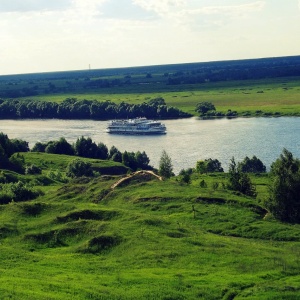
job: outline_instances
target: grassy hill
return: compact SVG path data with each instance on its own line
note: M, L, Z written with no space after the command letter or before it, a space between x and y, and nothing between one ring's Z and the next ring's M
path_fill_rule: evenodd
M225 189L226 174L193 175L191 185L182 184L177 176L163 182L148 176L138 176L111 190L111 186L121 177L108 175L102 170L102 176L91 178L81 178L65 183L51 181L42 185L40 181L34 182L34 175L14 175L44 190L44 195L31 201L0 205L0 299L7 299L288 299L300 299L300 226L281 223L269 216L263 206L263 201L268 195L268 175L252 176L253 181L257 186L258 196L255 200ZM50 170L63 172L69 157L57 155L26 153L25 158L26 163L34 163L43 169L41 176L47 177ZM104 162L89 160L100 169ZM204 179L208 188L201 188L199 184ZM213 183L219 183L217 190L213 188Z

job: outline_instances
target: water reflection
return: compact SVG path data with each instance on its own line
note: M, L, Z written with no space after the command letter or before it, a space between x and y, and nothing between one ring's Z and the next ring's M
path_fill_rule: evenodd
M150 164L157 167L162 150L166 150L172 159L174 170L177 174L182 168L194 167L197 160L209 158L216 158L220 160L225 170L232 156L238 161L242 160L245 156L251 157L255 155L262 160L267 167L279 156L284 147L293 153L295 157L300 157L300 118L284 117L280 118L240 118L234 119L202 120L195 118L163 121L167 127L167 134L156 136L133 136L111 135L104 132L107 122L84 120L0 120L0 130L12 138L20 138L28 141L31 148L37 141L44 142L64 137L72 144L79 136L91 137L96 143L103 142L110 148L113 144L122 151L145 151L151 160Z

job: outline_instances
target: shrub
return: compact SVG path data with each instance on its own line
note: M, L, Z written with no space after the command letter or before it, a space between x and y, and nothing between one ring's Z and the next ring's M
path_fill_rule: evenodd
M207 188L207 182L206 184L205 180L201 180L203 181L200 181L199 186L202 188Z
M245 173L242 172L237 166L233 157L229 166L229 179L228 188L232 190L237 191L245 195L253 197L256 197L256 191L255 187L252 183L249 176Z
M38 167L33 164L31 165L26 167L25 170L25 174L32 174L30 175L37 174L41 174L42 172L41 168Z
M77 159L72 160L68 165L66 171L66 175L73 178L76 177L81 177L86 176L88 177L93 176L93 172L90 163L83 161L77 158Z

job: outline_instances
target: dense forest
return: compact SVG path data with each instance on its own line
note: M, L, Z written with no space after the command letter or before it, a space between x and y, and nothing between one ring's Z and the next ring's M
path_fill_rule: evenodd
M120 119L142 117L158 119L172 119L190 117L191 115L182 111L177 108L167 106L163 98L158 98L150 100L141 104L130 104L123 102L119 104L116 104L110 101L104 101L102 102L90 100L78 100L74 98L69 98L60 103L41 101L11 100L0 100L0 119L33 118L50 118L73 119L85 119L104 120L117 118Z

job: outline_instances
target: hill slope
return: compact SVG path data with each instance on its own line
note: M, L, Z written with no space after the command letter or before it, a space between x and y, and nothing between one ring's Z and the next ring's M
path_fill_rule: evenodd
M12 203L0 206L0 294L3 299L275 299L299 299L300 267L300 226L283 224L266 217L266 212L260 203L266 196L268 180L267 176L254 177L259 195L257 200L237 195L221 187L226 180L225 174L193 176L191 185L182 185L177 177L164 182L149 176L137 176L113 189L112 185L120 179L116 176L102 176L90 179L83 178L64 184L60 184L53 189L45 187L45 195L35 200L21 203ZM199 181L205 179L209 188L199 188ZM210 188L214 182L220 183L217 189Z

